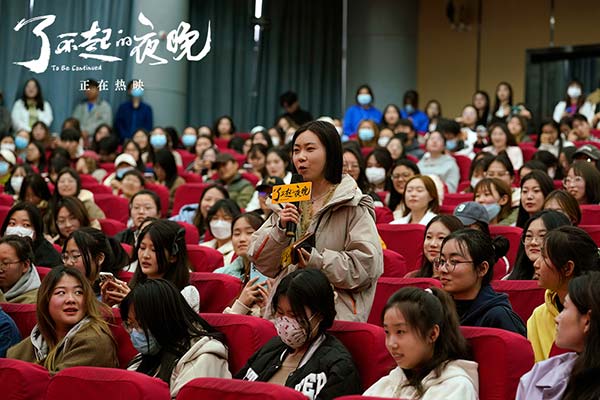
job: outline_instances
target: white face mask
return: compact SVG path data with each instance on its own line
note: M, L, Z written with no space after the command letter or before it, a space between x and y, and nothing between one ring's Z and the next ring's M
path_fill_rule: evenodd
M386 173L384 168L378 167L370 167L365 170L366 176L369 182L376 185L382 183L385 179Z
M470 184L472 188L476 188L474 187L480 182L482 178L480 178L472 177L470 181Z
M210 225L210 230L213 235L216 239L223 240L231 237L231 231L232 225L230 221L220 220L212 220L209 225Z
M335 126L336 130L340 136L343 134L343 128L340 126L336 126L336 128Z
M15 144L13 143L4 143L0 144L0 150L9 150L14 152L16 148Z
M276 147L280 145L280 138L275 136L273 136L271 138L272 144L275 148Z
M19 176L14 176L10 178L10 183L16 194L17 192L17 195L20 191L24 178L25 177Z
M581 88L580 88L577 86L570 86L567 91L568 96L572 98L579 98L581 95Z
M28 237L32 239L33 241L34 237L34 232L32 229L28 228L18 225L14 226L8 226L5 231L5 235L14 235L22 237Z
M380 147L386 147L390 140L390 137L384 136L385 137L380 137L377 142Z

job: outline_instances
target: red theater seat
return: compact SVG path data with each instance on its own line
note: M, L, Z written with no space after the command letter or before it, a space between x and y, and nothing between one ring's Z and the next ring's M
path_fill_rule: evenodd
M27 304L5 303L0 304L0 305L4 311L13 319L20 333L22 338L28 337L37 322L36 315L36 304Z
M247 362L249 358L272 338L277 335L273 322L265 319L245 315L214 313L204 313L200 315L213 327L225 335L229 350L229 368L233 375L240 371Z
M459 168L460 176L460 181L468 181L469 179L469 174L471 163L472 162L470 158L466 156L462 155L458 155L452 154L453 158L454 157Z
M62 370L52 378L47 388L46 400L106 400L108 396L117 399L140 400L167 400L171 399L168 385L162 380L140 373L125 370L110 368L84 367L73 367Z
M579 225L579 227L588 233L595 243L600 247L600 225Z
M579 225L600 225L600 205L586 204L588 205L579 205L582 213L582 217Z
M98 220L101 226L101 230L108 236L113 236L122 231L126 229L127 225L123 223L113 219L108 218L104 219L100 219Z
M197 228L193 225L185 222L179 221L177 221L178 224L185 229L185 238L186 244L198 244L199 242L199 234Z
M526 323L535 308L544 303L544 297L545 289L539 287L537 280L495 280L491 282L492 287L495 291L508 294L510 302L514 311L520 316L522 320Z
M391 222L395 219L394 218L392 211L387 207L374 207L375 215L375 222L378 224L386 224Z
M0 206L3 206L12 207L12 204L13 206L15 200L13 196L9 194L5 194L3 193L1 194L0 195Z
M94 196L94 202L103 210L106 215L110 215L111 218L116 220L126 225L129 217L129 205L127 199L117 196L111 194L107 194L96 193Z
M531 160L537 151L538 149L534 146L530 144L524 143L526 144L519 144L519 146L522 152L523 158L523 162L527 162Z
M479 365L478 369L479 377L479 400L495 400L514 399L520 378L533 367L534 357L531 345L525 337L509 331L493 328L469 327L461 327L461 331L470 344L474 359Z
M369 315L368 322L372 324L380 326L381 324L381 314L387 301L391 295L401 288L409 286L418 287L425 289L431 287L441 287L441 284L439 280L431 278L402 278L380 277L378 280L373 304Z
M170 196L169 191L166 186L156 183L147 181L145 184L145 189L152 191L159 197L161 205L161 215L163 219L167 217L169 202L169 198Z
M444 195L443 205L446 206L450 206L455 207L460 204L464 202L473 201L473 197L474 197L472 193L449 193Z
M200 198L203 192L208 185L204 183L187 183L180 186L176 189L173 202L172 215L177 215L182 206L189 204L198 204Z
M384 268L382 276L387 277L395 277L400 278L405 276L408 271L407 265L405 260L403 256L389 249L383 250L384 264Z
M283 386L270 383L245 381L234 379L210 378L198 378L191 381L182 388L177 396L177 400L192 400L207 399L232 400L307 400L306 396L296 390Z
M518 251L521 239L522 229L518 227L508 226L494 225L490 225L489 227L492 238L500 235L505 237L509 242L510 246L508 252L506 256L508 259L510 264L513 265L515 264Z
M129 363L139 352L134 347L131 341L129 334L122 325L122 320L119 308L111 308L113 315L113 320L109 322L109 326L117 344L117 347L119 363L120 368L126 369Z
M240 293L242 289L242 284L240 279L229 275L212 273L198 272L192 272L190 275L190 283L197 288L200 294L200 311L208 313L221 313L226 307L230 306Z
M11 208L10 206L2 205L0 205L0 225L3 224L4 221L7 215Z
M425 225L413 224L398 225L386 224L377 224L377 229L387 248L400 254L405 258L409 272L419 268L421 255L423 250L422 246L425 229Z
M40 278L40 280L43 280L46 275L50 272L51 268L46 267L36 266L36 269Z
M184 149L176 149L175 151L181 155L183 167L185 168L194 160L196 156L188 151Z
M385 334L383 328L366 323L343 321L336 320L329 333L339 339L349 351L359 372L363 391L368 388L379 379L387 374L396 366L395 362L389 353L385 345Z
M50 374L46 369L38 365L18 360L0 358L0 382L2 398L8 400L44 400L47 388L50 381Z
M224 265L223 255L217 250L196 244L187 244L187 250L189 259L195 272L211 272Z

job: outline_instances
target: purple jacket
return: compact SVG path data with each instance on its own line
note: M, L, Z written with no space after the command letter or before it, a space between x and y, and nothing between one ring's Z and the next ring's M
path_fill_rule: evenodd
M578 356L575 352L570 352L564 354L558 355L537 363L534 366L528 373L521 377L516 396L516 400L560 400L567 386L573 365Z

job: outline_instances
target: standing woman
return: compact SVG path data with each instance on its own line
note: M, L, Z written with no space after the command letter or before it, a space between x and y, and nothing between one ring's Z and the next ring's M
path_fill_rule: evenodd
M357 103L348 108L344 116L343 131L343 135L350 136L358 132L359 123L363 120L368 119L373 120L376 124L380 123L382 116L381 111L374 106L374 96L371 89L368 85L364 84L358 87L356 94L356 99Z
M12 122L12 126L15 131L22 130L31 131L32 127L36 122L40 121L46 124L46 126L51 126L53 119L53 113L49 102L44 100L39 82L36 79L32 78L25 83L21 98L16 101L11 112Z
M496 92L495 103L492 118L497 121L505 122L509 116L513 105L513 92L512 88L510 84L506 82L500 82L496 88Z
M583 92L582 84L577 80L572 80L568 85L563 100L556 104L553 114L554 121L558 122L565 117L571 117L578 113L584 115L589 121L593 117L594 111L592 104L586 101L586 98Z
M338 319L366 322L373 302L376 282L383 269L383 254L376 228L372 198L362 194L355 181L349 176L342 174L342 148L340 138L333 125L326 122L316 121L305 125L296 132L291 142L294 168L308 182L312 183L311 200L300 203L299 207L289 203L278 213L274 213L254 235L248 253L249 257L257 266L260 272L269 277L277 277L276 285L284 276L298 268L314 268L322 270L335 288L338 295L336 307ZM291 253L292 238L285 234L288 221L296 225L295 234L296 240L309 235L303 246L288 258L281 255Z
M472 103L477 111L477 118L476 125L487 126L491 120L490 109L490 101L488 93L485 91L478 91L474 93L472 99Z

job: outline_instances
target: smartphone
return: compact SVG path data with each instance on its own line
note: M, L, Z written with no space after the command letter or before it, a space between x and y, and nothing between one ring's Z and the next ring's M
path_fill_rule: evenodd
M109 272L101 272L100 271L99 276L101 283L106 282L104 281L110 280L115 281L115 278L113 274Z

